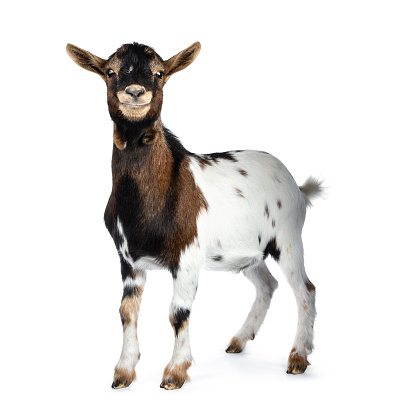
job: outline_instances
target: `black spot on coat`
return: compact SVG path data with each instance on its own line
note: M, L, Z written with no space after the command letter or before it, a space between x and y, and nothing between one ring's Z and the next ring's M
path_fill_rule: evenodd
M280 258L280 250L281 249L277 248L276 238L272 238L268 243L263 253L263 258L266 259L268 255L271 255L274 260L278 262Z
M173 315L172 320L172 324L174 328L176 336L178 335L179 331L183 325L185 321L189 318L190 312L188 309L179 308Z

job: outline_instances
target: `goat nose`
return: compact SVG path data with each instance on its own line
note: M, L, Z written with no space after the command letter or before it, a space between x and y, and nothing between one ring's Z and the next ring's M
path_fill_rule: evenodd
M135 98L137 98L144 94L145 92L144 88L142 87L134 86L130 86L125 89L125 92Z

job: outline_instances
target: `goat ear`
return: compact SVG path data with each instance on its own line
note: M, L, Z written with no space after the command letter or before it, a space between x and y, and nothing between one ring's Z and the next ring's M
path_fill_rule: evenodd
M67 44L66 50L69 55L73 60L76 63L83 68L92 72L96 73L105 79L104 67L106 63L106 60L100 58L87 51L75 46L71 44Z
M166 74L166 81L173 74L185 68L191 64L195 60L199 53L201 49L201 45L199 42L195 42L195 43L169 59L170 60L164 61Z

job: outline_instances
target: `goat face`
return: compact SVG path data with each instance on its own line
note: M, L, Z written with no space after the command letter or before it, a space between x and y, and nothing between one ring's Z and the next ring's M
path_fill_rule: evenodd
M138 121L148 118L153 119L159 115L161 109L163 93L162 89L165 82L165 68L164 61L150 48L146 46L135 43L133 44L123 45L119 50L108 59L105 69L105 78L107 85L107 95L110 114L113 118L124 118L130 121Z
M200 50L200 44L197 42L186 49L169 59L165 61L150 47L136 43L123 45L106 60L100 58L71 44L67 44L67 52L74 61L83 68L98 74L103 78L107 86L107 98L110 115L114 121L126 121L131 122L154 121L160 114L163 98L163 86L172 74L187 67L196 58Z

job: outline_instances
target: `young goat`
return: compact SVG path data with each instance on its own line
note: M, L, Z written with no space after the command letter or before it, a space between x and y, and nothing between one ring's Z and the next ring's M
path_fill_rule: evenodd
M312 352L313 327L315 316L315 288L305 273L301 235L307 205L322 192L321 183L310 177L300 188L282 163L270 154L250 150L198 155L187 151L178 140L161 122L162 90L169 77L192 63L201 50L198 42L165 61L150 47L136 43L124 45L106 60L72 45L67 44L67 52L78 65L101 76L106 83L109 113L114 123L112 166L113 187L105 213L105 223L114 241L119 254L124 288L120 310L123 329L123 344L121 356L115 368L113 388L127 388L136 377L135 368L140 356L137 335L137 321L147 270L162 268L170 270L173 277L173 293L169 317L175 336L173 356L164 371L161 387L168 389L179 389L188 378L187 371L192 361L188 329L191 308L197 289L200 269L242 272L256 287L256 299L241 329L232 338L225 352L240 353L248 341L254 339L264 319L277 283L264 262L268 254L279 264L294 291L298 309L298 325L293 347L289 355L287 373L302 374L308 366L307 356Z

